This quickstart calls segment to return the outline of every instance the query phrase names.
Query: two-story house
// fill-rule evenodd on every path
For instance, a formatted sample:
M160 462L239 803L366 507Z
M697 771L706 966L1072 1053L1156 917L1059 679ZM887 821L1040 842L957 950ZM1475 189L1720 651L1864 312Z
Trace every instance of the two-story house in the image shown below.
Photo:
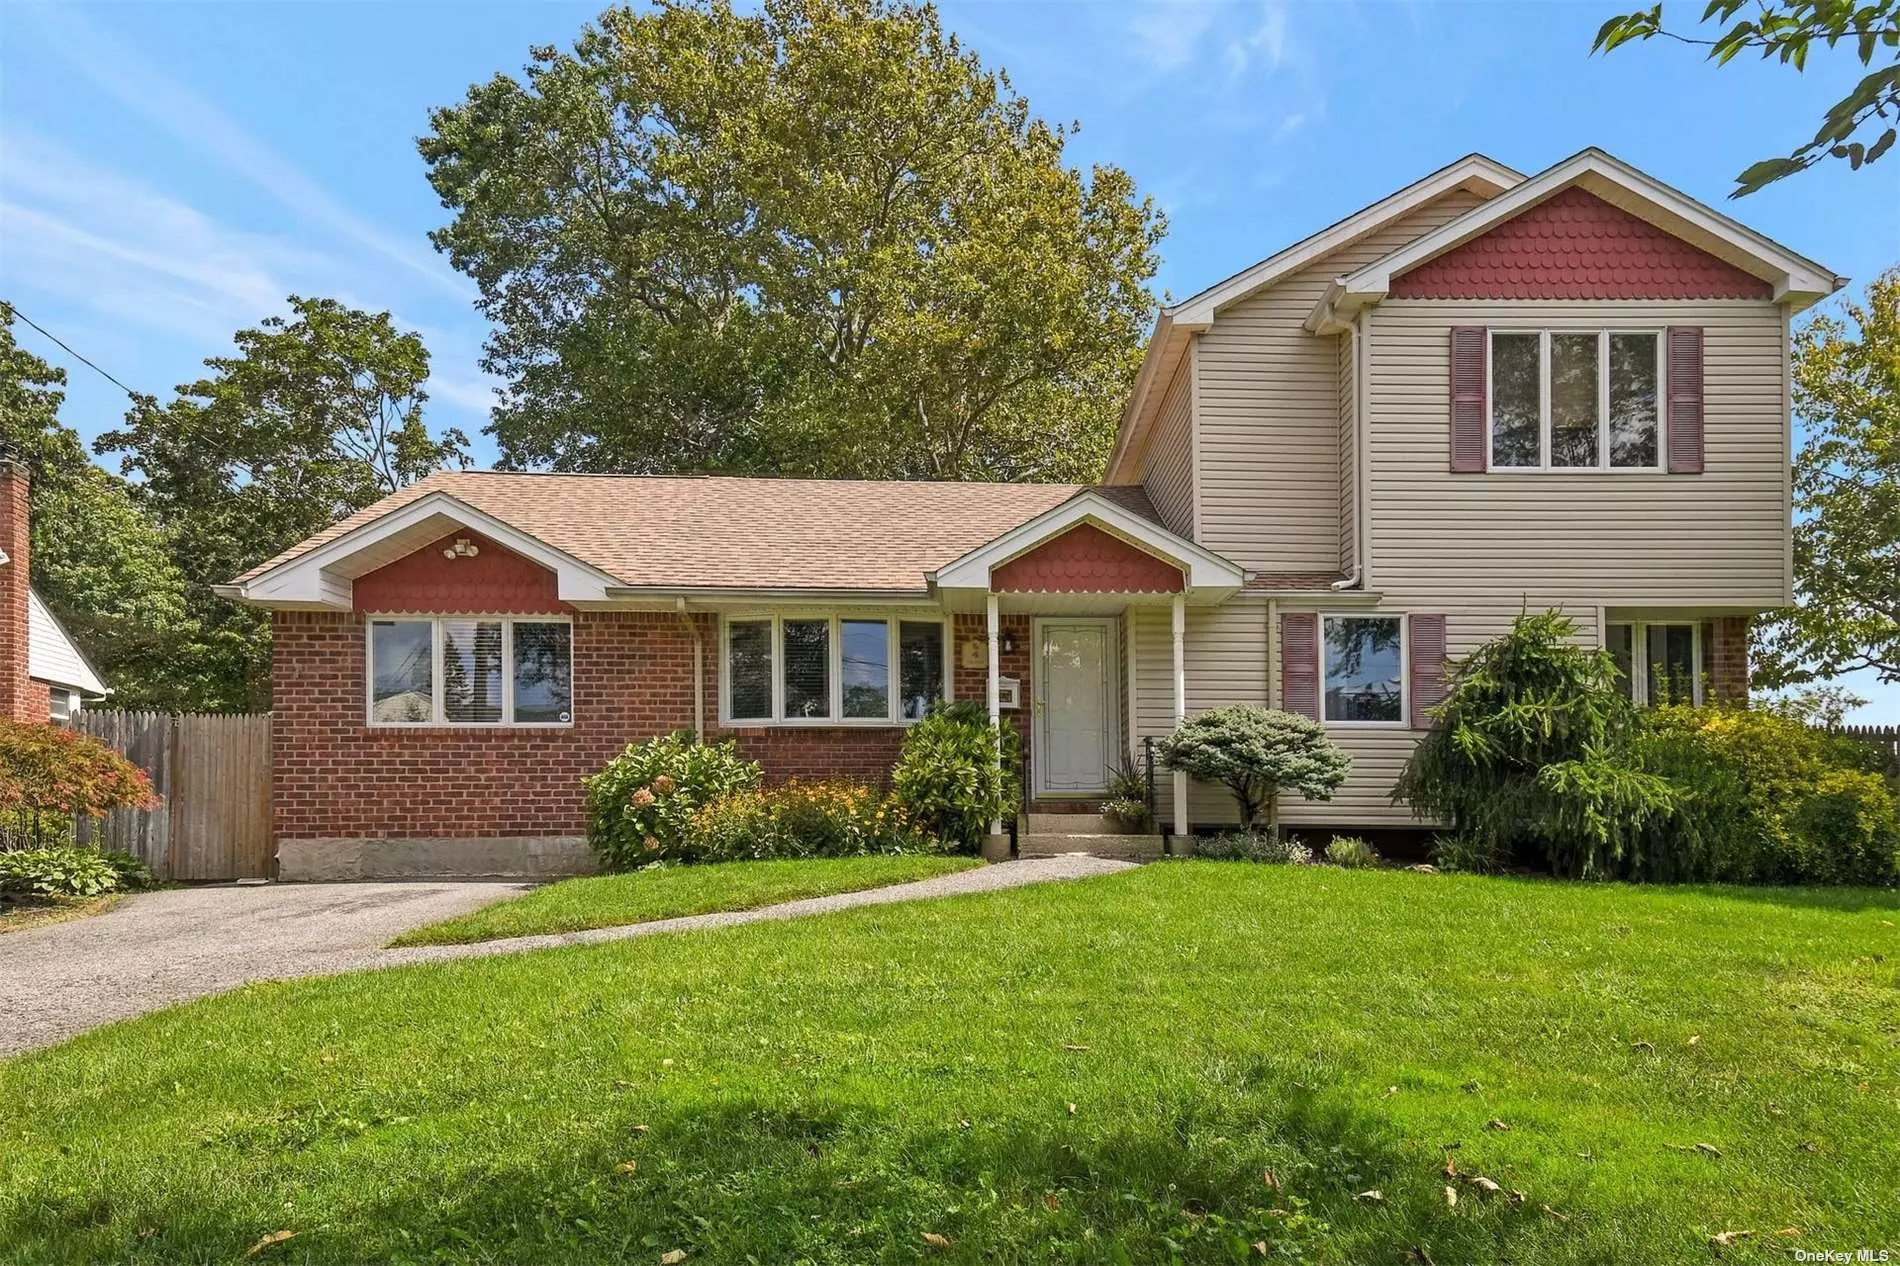
M1115 770L1190 713L1231 702L1278 706L1319 718L1355 761L1351 780L1331 802L1284 804L1285 825L1370 830L1421 826L1389 793L1456 656L1499 632L1519 610L1559 606L1616 655L1638 700L1666 688L1744 698L1748 618L1791 598L1789 321L1844 279L1605 154L1591 149L1530 178L1478 155L1460 161L1162 312L1100 487L454 473L426 478L237 579L227 592L274 610L275 829L283 875L550 872L582 864L580 780L628 741L681 727L735 740L773 775L882 777L908 727L938 698L978 698L1021 731L1032 811L1092 805ZM1233 820L1225 792L1162 775L1158 816L1177 836Z

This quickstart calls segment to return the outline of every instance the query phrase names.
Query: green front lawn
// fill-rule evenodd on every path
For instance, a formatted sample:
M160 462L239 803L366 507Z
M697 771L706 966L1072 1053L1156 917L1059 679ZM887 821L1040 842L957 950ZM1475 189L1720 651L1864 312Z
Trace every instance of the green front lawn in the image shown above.
M1215 863L1171 863L1087 881L602 945L258 986L114 1027L0 1066L0 1260L233 1261L270 1233L295 1232L256 1261L530 1261L725 1262L1303 1260L1334 1263L1787 1260L1791 1248L1900 1247L1900 902L1892 893L1653 889ZM1753 1231L1718 1251L1711 1235Z
M622 874L578 878L554 883L509 900L408 932L393 941L392 946L454 944L618 926L713 912L749 910L783 902L911 882L981 865L977 858L903 855L745 862L663 867Z

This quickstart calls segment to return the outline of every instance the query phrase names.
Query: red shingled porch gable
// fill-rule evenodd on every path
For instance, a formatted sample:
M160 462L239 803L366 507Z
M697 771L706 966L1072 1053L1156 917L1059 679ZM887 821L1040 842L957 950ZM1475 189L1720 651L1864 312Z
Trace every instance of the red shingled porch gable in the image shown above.
M1091 524L1083 522L996 569L992 572L991 587L998 592L1051 592L1172 593L1184 589L1183 574L1178 567L1152 555Z
M1392 299L1770 299L1773 288L1767 283L1583 189L1572 186L1471 240L1393 279Z

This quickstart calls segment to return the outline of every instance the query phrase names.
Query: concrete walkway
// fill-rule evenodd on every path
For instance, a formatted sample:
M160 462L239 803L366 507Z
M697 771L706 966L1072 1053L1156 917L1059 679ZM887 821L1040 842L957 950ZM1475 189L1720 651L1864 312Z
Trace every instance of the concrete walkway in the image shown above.
M255 981L331 974L352 970L603 942L669 932L800 917L856 907L971 893L1105 874L1129 868L1128 862L1074 855L998 864L891 887L790 902L749 911L710 914L566 934L394 950L383 948L398 934L524 892L528 885L490 882L447 882L296 884L177 889L129 897L106 914L0 936L0 1057L50 1045L94 1027Z

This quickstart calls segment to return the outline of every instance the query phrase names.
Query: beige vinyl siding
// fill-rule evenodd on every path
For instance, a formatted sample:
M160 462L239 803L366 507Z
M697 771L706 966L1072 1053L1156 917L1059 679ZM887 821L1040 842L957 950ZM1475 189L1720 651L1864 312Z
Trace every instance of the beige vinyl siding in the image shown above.
M1331 281L1407 243L1477 205L1478 196L1456 190L1279 281L1266 290L1219 313L1211 328L1197 338L1194 365L1200 543L1247 568L1264 571L1325 571L1337 567L1340 559L1340 419L1338 339L1308 334L1302 324Z
M1782 313L1768 301L1625 302L1386 301L1377 309L1370 346L1370 586L1397 601L1518 606L1522 598L1614 605L1715 605L1766 608L1784 603L1790 518L1785 473L1786 429ZM1495 328L1658 329L1675 324L1705 328L1705 474L1685 475L1617 472L1449 474L1448 469L1449 329L1464 324Z
M1334 338L1337 345L1337 385L1339 404L1338 455L1339 505L1338 529L1339 533L1338 565L1342 571L1349 570L1355 562L1358 512L1358 492L1355 359L1353 352L1354 333L1348 332Z
M1183 358L1181 365L1163 396L1143 462L1143 481L1150 499L1165 525L1179 535L1194 539L1194 466L1191 412L1193 354Z
M1188 715L1231 704L1267 705L1267 674L1265 604L1257 601L1234 601L1220 607L1187 609L1184 652ZM1174 730L1171 610L1165 606L1131 607L1137 673L1136 744L1142 736L1162 737ZM1222 787L1191 785L1190 820L1196 824L1234 820L1231 796ZM1162 823L1173 820L1172 778L1158 769L1157 782L1158 814Z

